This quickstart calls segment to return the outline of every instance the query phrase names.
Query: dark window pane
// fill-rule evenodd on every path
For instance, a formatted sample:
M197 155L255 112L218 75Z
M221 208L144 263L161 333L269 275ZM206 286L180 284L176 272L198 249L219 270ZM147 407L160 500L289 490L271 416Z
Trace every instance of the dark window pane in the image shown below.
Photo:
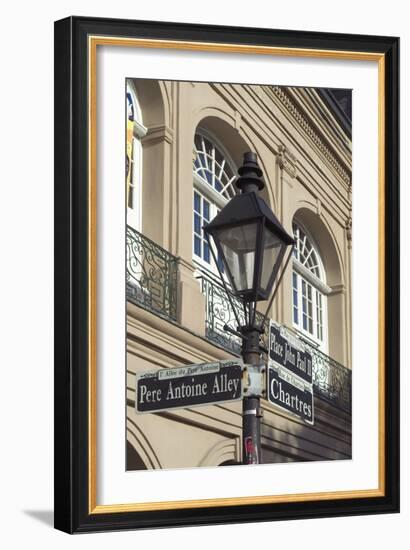
M201 212L200 201L201 203L200 196L198 193L194 192L194 210L199 213Z
M210 219L210 215L209 213L210 209L210 205L209 202L204 199L203 202L203 215L205 220L209 220Z
M201 241L199 237L195 236L194 239L194 251L196 255L201 256Z
M199 153L197 157L200 163L203 167L205 167L207 166L205 156L203 153Z
M196 234L200 235L201 233L201 221L200 217L196 212L194 215L194 230Z
M204 254L203 259L208 263L210 263L210 252L208 243L204 242L203 245Z

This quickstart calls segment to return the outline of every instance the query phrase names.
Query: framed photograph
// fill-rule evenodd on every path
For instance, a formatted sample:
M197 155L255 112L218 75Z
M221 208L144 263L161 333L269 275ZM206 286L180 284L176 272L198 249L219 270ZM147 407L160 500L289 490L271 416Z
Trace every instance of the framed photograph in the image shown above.
M399 512L399 38L122 20L71 17L55 23L55 527L67 533Z

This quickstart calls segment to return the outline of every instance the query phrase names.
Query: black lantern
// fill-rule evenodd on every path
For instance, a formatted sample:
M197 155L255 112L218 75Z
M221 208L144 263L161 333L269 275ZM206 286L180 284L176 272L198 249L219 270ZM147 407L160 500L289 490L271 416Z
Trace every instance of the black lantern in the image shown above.
M222 263L232 288L233 293L245 302L255 302L268 299L279 270L284 258L287 247L294 244L294 240L286 231L268 206L258 193L264 186L262 179L262 171L257 162L256 153L245 153L243 165L238 169L239 177L235 185L243 192L231 200L204 229L207 238L212 237L217 249L218 257Z

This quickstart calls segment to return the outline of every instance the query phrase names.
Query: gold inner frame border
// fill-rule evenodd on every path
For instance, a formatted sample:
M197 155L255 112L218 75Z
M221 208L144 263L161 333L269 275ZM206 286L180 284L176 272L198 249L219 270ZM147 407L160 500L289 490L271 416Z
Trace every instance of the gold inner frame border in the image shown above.
M88 269L89 275L89 303L88 334L89 338L88 379L89 383L88 404L88 506L89 514L97 514L213 507L250 505L329 500L339 500L356 498L375 498L385 496L385 282L385 78L385 57L383 53L273 47L265 46L148 39L144 39L89 35L88 40L88 126L89 130L88 157L88 189L89 211L88 241L89 247ZM139 48L172 49L229 53L246 53L287 57L306 57L374 61L378 63L378 238L379 242L378 257L378 296L379 300L378 335L378 436L378 488L366 490L336 491L294 494L204 499L97 505L97 454L96 450L97 424L97 411L96 378L97 374L96 337L96 272L97 256L96 245L96 141L97 137L96 118L96 109L97 81L96 74L97 46L114 46Z

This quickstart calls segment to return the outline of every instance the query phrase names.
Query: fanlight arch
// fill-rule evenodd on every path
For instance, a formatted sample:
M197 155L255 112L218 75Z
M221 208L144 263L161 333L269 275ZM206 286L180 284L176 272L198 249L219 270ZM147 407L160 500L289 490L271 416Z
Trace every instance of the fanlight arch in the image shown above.
M195 155L193 168L194 176L201 178L203 182L211 186L212 189L221 195L221 197L227 201L234 197L237 191L234 186L234 182L236 178L236 166L225 149L218 142L216 138L203 130L198 130L195 135L194 141L195 149Z
M295 210L292 223L297 225L307 237L314 250L308 258L310 247L305 245L305 250L298 258L293 255L292 284L292 318L294 327L305 337L321 350L343 364L348 364L349 334L350 319L349 315L349 302L346 294L350 279L341 255L341 247L343 243L336 237L335 228L327 218L325 213L318 214L315 206L305 202ZM309 320L305 320L305 330L303 326L303 293L308 294L308 284L312 286L312 319L311 324L312 334L309 330ZM298 323L296 323L296 314L294 306L299 299ZM301 240L298 247L303 248L303 236L300 232ZM302 288L301 278L306 280L306 288ZM318 298L313 292L318 292L323 298ZM322 325L322 334L320 334L320 325ZM304 305L308 308L308 302Z

